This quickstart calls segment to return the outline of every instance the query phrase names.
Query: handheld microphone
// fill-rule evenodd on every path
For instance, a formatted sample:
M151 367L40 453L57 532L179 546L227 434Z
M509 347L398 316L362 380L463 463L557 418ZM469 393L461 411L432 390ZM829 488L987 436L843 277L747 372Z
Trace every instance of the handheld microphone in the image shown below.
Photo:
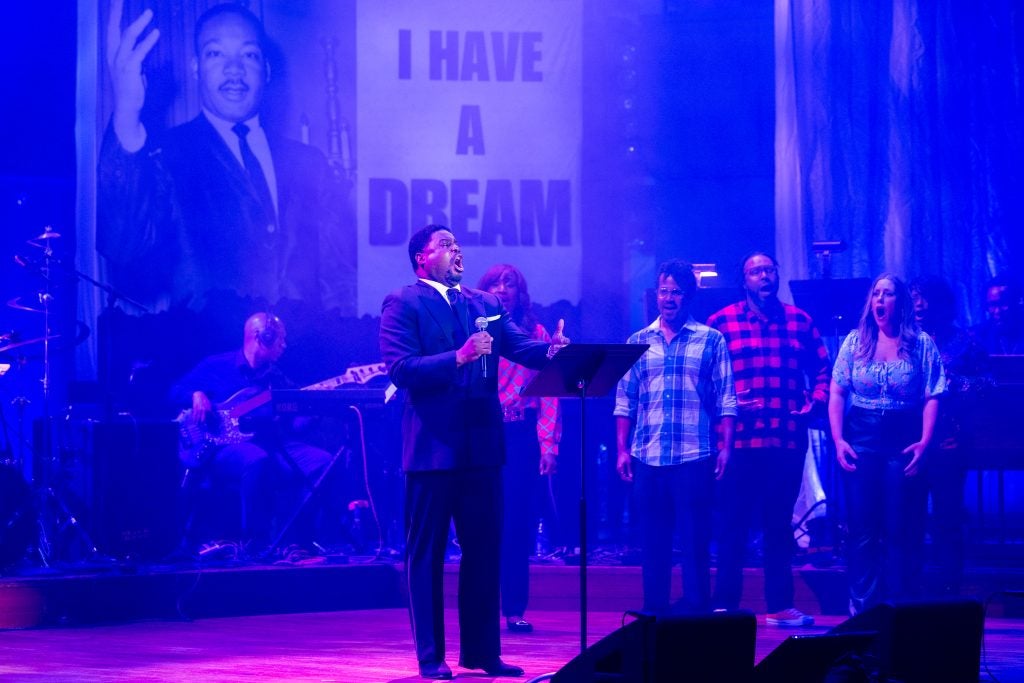
M485 331L488 325L488 320L485 316L480 316L475 319L474 323L478 331L482 332ZM486 356L481 356L482 377L487 378L487 362Z

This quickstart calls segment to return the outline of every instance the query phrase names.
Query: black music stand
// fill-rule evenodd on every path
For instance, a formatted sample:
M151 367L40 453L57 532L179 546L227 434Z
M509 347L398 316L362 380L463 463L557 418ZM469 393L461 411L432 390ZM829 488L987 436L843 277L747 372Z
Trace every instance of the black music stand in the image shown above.
M648 344L571 344L560 349L550 361L521 392L522 397L537 397L580 398L580 466L581 480L579 505L580 523L580 605L581 653L587 649L586 537L585 455L586 434L585 430L586 400L587 396L600 396L609 392L648 348Z
M790 280L789 285L795 304L808 313L823 335L833 336L838 340L859 324L859 319L871 281L868 277L845 279L803 280Z

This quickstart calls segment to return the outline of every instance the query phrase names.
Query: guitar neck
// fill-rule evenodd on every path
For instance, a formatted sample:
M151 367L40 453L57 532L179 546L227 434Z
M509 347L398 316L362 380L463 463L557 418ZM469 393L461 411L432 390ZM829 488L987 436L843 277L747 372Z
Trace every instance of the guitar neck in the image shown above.
M383 363L352 367L341 375L304 387L303 390L331 390L347 384L362 384L375 377L386 375L386 367ZM270 402L272 393L268 390L257 394L237 405L226 409L228 417L237 419L258 408Z
M229 417L233 419L237 419L256 409L268 403L271 398L271 392L268 389L239 404L230 408L226 411Z

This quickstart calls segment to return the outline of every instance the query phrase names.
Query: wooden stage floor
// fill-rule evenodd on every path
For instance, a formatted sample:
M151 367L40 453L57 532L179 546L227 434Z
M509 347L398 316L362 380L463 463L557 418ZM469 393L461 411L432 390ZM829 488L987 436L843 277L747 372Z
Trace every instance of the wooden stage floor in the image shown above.
M246 566L231 568L194 567L157 571L153 568L44 576L0 576L0 682L34 683L66 682L317 681L385 682L418 680L399 563L357 564L304 567ZM524 680L560 669L579 652L578 567L532 565L531 570L531 608L527 615L537 628L533 634L513 634L502 630L504 658L527 669ZM1024 682L1024 592L1012 589L1024 582L1017 572L1005 570L989 574L973 571L969 593L980 598L993 597L986 616L981 681ZM743 606L758 615L756 662L761 660L792 634L822 634L846 619L836 607L844 591L842 573L801 568L795 571L796 607L817 617L814 628L784 629L764 625L763 580L760 570L746 569ZM588 642L592 644L622 625L624 611L641 604L639 567L593 566L588 573ZM446 618L450 666L458 663L458 640L456 604L458 565L446 565ZM455 668L458 680L491 680L488 675ZM676 571L672 590L677 597L680 580Z
M98 682L272 681L344 681L354 683L418 681L406 610L388 609L201 619L193 622L151 621L108 626L8 631L0 633L0 681L15 683ZM558 669L579 651L579 615L568 611L531 612L536 629L533 634L503 634L503 658L526 668L526 679ZM986 662L995 678L982 671L980 681L1024 682L1024 620L991 618L986 621ZM788 636L798 633L821 633L842 621L842 617L822 616L814 628L784 629L766 627L759 615L756 658L758 662ZM454 667L458 659L457 616L453 610L446 611L450 661L460 681L492 680L488 675ZM588 615L591 642L619 627L622 614L594 611Z

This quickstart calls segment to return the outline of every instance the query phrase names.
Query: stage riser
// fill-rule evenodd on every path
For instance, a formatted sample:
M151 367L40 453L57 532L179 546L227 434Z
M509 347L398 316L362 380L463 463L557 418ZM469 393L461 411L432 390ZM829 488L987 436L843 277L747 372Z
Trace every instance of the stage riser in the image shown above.
M405 606L400 569L395 566L380 564L301 567L261 567L128 575L76 576L0 580L0 628L32 628L127 622L152 619L189 619L248 615L392 608Z
M623 611L640 609L642 602L641 568L633 566L588 566L588 607L595 611ZM549 566L531 565L529 608L547 611L579 610L579 568L574 566ZM809 614L845 614L846 595L845 573L828 570L815 570L810 582L803 577L803 571L797 570L794 576L795 607ZM755 568L744 569L744 583L741 607L759 614L765 612L763 571ZM445 567L446 607L457 607L458 565L450 564ZM678 566L673 569L671 600L681 598L681 574ZM714 581L714 570L712 570L712 586Z
M0 629L44 627L126 622L149 619L201 618L281 613L320 612L401 607L408 605L402 564L359 564L355 559L350 564L291 567L272 566L235 568L159 570L113 573L23 578L0 578ZM642 603L640 567L598 566L588 568L588 609L593 612L621 612L638 609ZM579 573L575 566L531 565L529 611L574 612L579 609ZM795 602L798 609L813 615L845 615L846 595L845 573L838 569L796 569L795 574ZM1017 575L988 571L969 575L963 593L983 599L999 591L1020 586ZM763 599L763 576L760 569L745 569L743 608L760 615L766 611ZM456 609L458 564L447 564L445 575L446 608ZM991 604L991 616L1022 616L1024 601ZM681 582L677 568L673 577L672 598L679 598Z

